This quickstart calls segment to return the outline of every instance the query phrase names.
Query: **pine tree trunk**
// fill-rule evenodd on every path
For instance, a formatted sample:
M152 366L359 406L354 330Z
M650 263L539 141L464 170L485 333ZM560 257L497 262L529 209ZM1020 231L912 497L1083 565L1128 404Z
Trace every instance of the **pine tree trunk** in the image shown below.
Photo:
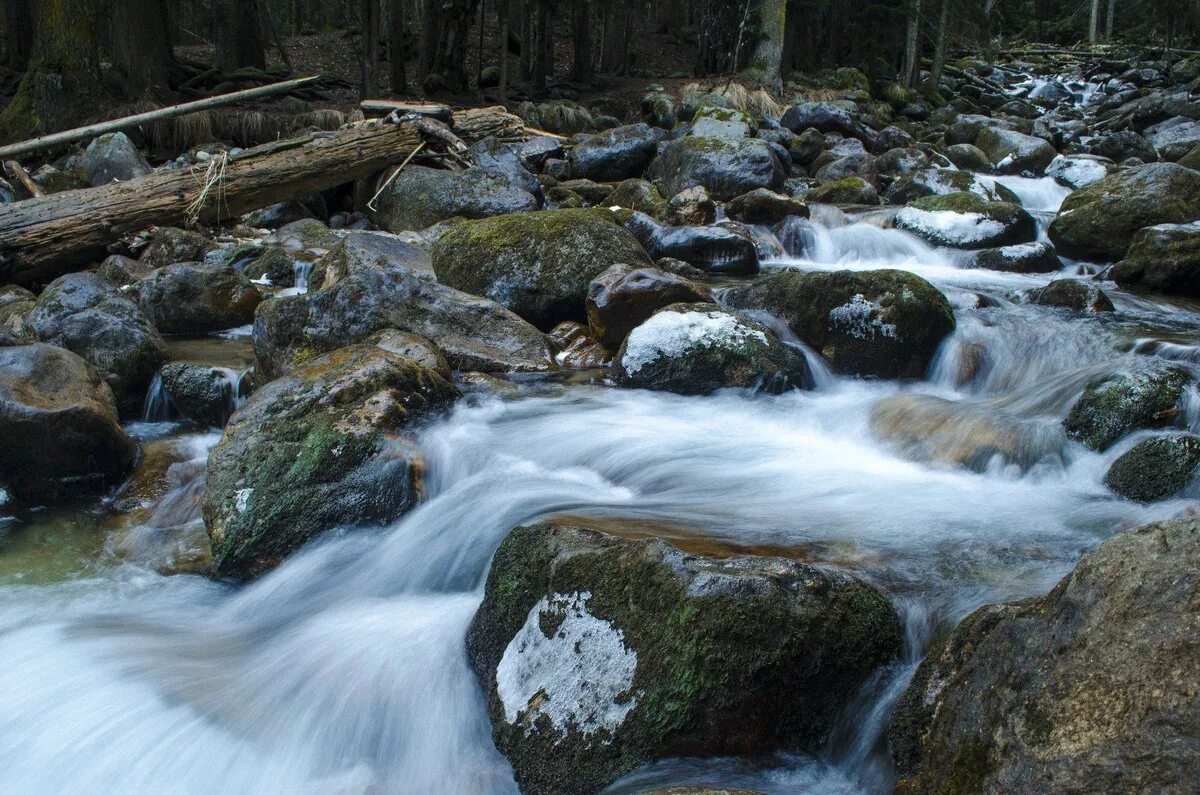
M363 99L377 97L379 93L378 82L379 43L381 26L379 0L362 0L361 5L362 38L361 63L362 80L361 91Z
M502 105L507 102L508 71L508 42L510 31L509 25L510 19L509 0L496 0L495 7L499 27L498 62L498 75L497 101Z
M432 42L422 42L427 46L432 46L433 50L425 83L427 89L446 88L453 91L465 91L468 86L466 67L466 56L470 30L474 22L479 0L445 0L441 3L432 0L426 10L436 15L432 21L436 34Z
M786 0L757 0L752 12L752 24L757 37L750 54L745 71L747 75L765 84L773 90L778 91L782 89L781 67L784 38L786 29Z
M390 0L389 39L388 51L389 55L390 78L391 94L400 96L406 92L407 86L406 60L408 56L408 38L407 33L405 0Z
M265 53L258 4L258 0L221 0L219 13L217 45L218 65L224 71L231 72L243 68L265 69Z
M1105 40L1111 43L1113 34L1115 11L1116 0L1108 0L1107 8L1105 32Z
M1098 41L1099 29L1100 0L1091 0L1090 16L1089 23L1089 43L1094 45Z
M901 82L905 88L911 88L916 75L918 58L919 30L921 10L921 0L910 0L910 4L906 30L904 65L902 69Z
M168 90L168 79L174 59L170 41L166 0L114 0L112 7L112 29L114 41L113 60L124 74L128 84L138 94L148 93L161 95Z
M585 84L590 83L593 76L592 55L591 18L591 0L575 0L573 11L574 16L573 21L573 76L576 81Z
M934 55L929 82L927 88L930 93L937 91L944 67L948 42L948 23L951 0L940 0L941 4L938 22Z
M31 0L5 0L4 7L5 39L5 66L16 72L23 72L29 64L34 34L33 12L30 4Z

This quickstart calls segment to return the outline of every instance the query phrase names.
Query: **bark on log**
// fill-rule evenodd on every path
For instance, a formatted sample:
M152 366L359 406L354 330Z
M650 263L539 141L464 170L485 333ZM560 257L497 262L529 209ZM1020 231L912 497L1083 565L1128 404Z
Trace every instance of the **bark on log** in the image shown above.
M422 141L422 135L412 123L361 126L335 133L316 133L247 150L225 163L223 174L218 167L161 171L125 182L57 193L0 206L0 283L29 283L47 280L104 257L108 245L126 233L135 233L154 225L184 225L191 217L205 223L217 222L299 195L324 190L382 170L405 159Z

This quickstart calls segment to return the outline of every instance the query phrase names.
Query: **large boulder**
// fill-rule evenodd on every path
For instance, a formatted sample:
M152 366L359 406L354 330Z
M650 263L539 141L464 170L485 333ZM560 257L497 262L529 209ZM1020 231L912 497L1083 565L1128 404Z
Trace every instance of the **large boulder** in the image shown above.
M808 102L791 106L786 109L780 120L781 125L795 133L800 133L809 128L815 129L821 133L838 133L847 137L856 137L862 134L862 127L849 111L838 104L831 102Z
M66 275L52 282L42 293L26 320L26 325L41 341L73 351L95 366L112 388L122 412L135 412L140 410L146 390L167 355L166 343L135 302L126 297L113 285L95 273L81 272Z
M674 226L659 224L643 213L634 212L627 219L626 226L653 259L657 260L666 257L683 261L706 272L733 275L753 275L759 270L759 257L753 237L743 229L724 225L700 226Z
M0 435L4 440L4 452L0 457L0 488L18 499L32 501L57 498L66 495L100 491L119 483L134 461L137 447L118 422L112 391L101 375L85 359L63 348L40 343L0 348Z
M1180 117L1175 122L1154 131L1147 130L1147 140L1155 149L1161 159L1167 161L1178 161L1200 142L1200 122Z
M102 135L91 141L80 159L80 168L86 181L93 186L105 185L114 181L125 181L150 174L152 169L124 132L114 132Z
M584 140L572 147L568 155L573 177L591 179L604 182L613 182L641 176L654 157L660 134L644 122L631 125L613 128Z
M773 225L791 216L806 218L810 215L808 207L800 200L765 189L759 188L742 195L730 202L726 209L728 216L734 220L750 224Z
M1089 385L1070 410L1063 423L1070 437L1095 450L1104 450L1133 430L1163 427L1176 424L1181 413L1180 407L1186 390L1192 386L1192 377L1185 369L1175 366L1152 366L1143 370L1106 376Z
M946 298L934 286L910 272L895 270L816 272L809 273L788 270L725 292L724 299L731 307L764 310L781 319L795 335L821 355L835 372L887 378L922 378L941 341L955 328L954 315Z
M138 283L138 304L160 332L170 334L203 334L248 324L252 321L255 309L262 300L262 295L247 277L231 266L193 262L176 264L158 268Z
M877 190L872 184L855 175L843 179L816 186L805 193L803 199L810 204L817 203L848 205L878 205L880 200Z
M589 284L586 302L589 327L594 337L608 350L616 351L630 331L647 320L659 309L675 303L700 303L712 301L712 296L708 288L689 279L654 267L635 267L623 264L617 264L604 271Z
M354 231L349 233L315 263L309 278L308 289L313 292L329 288L348 275L370 269L402 268L409 272L434 278L429 252L388 233L367 231Z
M1084 556L1075 569L1044 597L984 607L969 616L924 659L892 716L890 743L903 778L899 791L915 793L1010 793L1185 792L1200 776L1196 739L1200 734L1200 712L1196 708L1196 682L1200 680L1200 579L1193 574L1200 565L1200 521L1187 519L1146 526L1117 534Z
M439 281L463 291L490 298L546 331L562 320L586 321L585 299L589 282L616 262L644 267L653 264L637 240L621 226L616 214L606 209L587 209L515 214L497 218L456 223L435 242L431 258Z
M1019 203L1019 199L1009 190L998 183L989 185L970 172L938 168L931 168L902 175L889 186L884 195L888 202L894 204L908 204L925 197L945 195L962 192L972 193L988 201L1000 201Z
M463 293L400 267L386 268L374 267L347 276L328 289L308 294L273 299L261 304L255 316L253 341L259 373L267 379L277 377L316 355L359 342L380 331L392 328L419 334L435 342L455 370L495 372L519 371L540 372L555 368L545 336L521 318L488 299Z
M720 558L690 554L657 539L632 539L584 527L544 523L513 529L495 553L481 605L467 633L468 656L486 695L496 746L508 757L522 791L534 795L580 795L597 792L627 771L656 758L683 754L702 756L763 753L776 748L820 748L846 698L875 670L898 652L901 636L897 615L884 596L851 575L781 558L739 556Z
M1124 257L1135 234L1142 228L1155 225L1188 223L1200 218L1200 173L1174 163L1152 163L1112 174L1071 194L1064 200L1060 212L1049 226L1049 236L1061 253L1069 257L1114 262Z
M1133 130L1124 130L1104 136L1090 146L1093 154L1105 157L1116 162L1121 162L1131 158L1136 158L1144 162L1154 162L1159 159L1155 148L1148 142L1144 136Z
M534 195L513 185L507 177L478 168L455 171L419 166L409 166L388 185L378 197L372 218L379 227L391 233L421 230L452 217L473 219L538 209L538 203Z
M1190 433L1172 433L1147 439L1138 443L1114 461L1105 476L1105 484L1116 493L1130 499L1146 502L1167 498L1177 494L1192 482L1200 465L1200 437Z
M1053 146L1043 139L1012 130L1007 130L994 127L985 127L980 130L973 143L986 154L995 170L1004 174L1024 174L1040 176L1054 159L1057 153Z
M714 199L727 201L756 188L780 189L786 176L785 169L770 144L760 139L687 136L666 143L647 171L647 178L657 182L665 195L672 196L692 187L703 186Z
M809 388L813 383L803 352L784 344L764 326L738 313L707 303L671 304L658 311L627 335L614 359L614 377L621 386L667 391L688 395L705 395L724 388L752 388L776 394L794 388Z
M536 197L542 190L537 178L530 169L528 157L522 152L522 145L502 141L490 136L471 145L468 151L470 158L475 165L485 171L506 178L512 187L525 191Z
M991 248L1034 241L1037 234L1036 220L1018 204L987 200L974 193L959 192L919 199L910 206L902 209L895 215L895 226L919 236L936 245L967 249Z
M200 232L172 227L158 227L151 230L145 238L145 244L138 258L151 270L179 262L193 262L203 260L205 252L211 241ZM314 219L313 223L321 224Z
M1167 294L1200 297L1200 221L1183 224L1159 224L1143 228L1134 234L1123 260L1114 265L1107 275L1121 286L1134 286Z
M460 391L443 377L411 360L370 344L341 349L312 360L291 375L266 383L230 420L221 440L209 456L203 514L212 544L215 569L221 576L248 577L265 571L312 538L331 528L390 522L412 507L420 497L419 453L397 435L456 400Z

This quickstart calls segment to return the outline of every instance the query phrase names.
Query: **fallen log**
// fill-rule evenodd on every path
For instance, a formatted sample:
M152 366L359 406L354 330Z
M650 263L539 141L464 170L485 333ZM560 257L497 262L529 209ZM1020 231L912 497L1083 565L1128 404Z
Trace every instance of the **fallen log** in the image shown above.
M360 102L360 107L365 114L383 116L396 112L402 115L411 113L435 118L447 123L451 123L453 112L449 105L436 103L409 102L381 99L365 99Z
M155 225L184 225L192 221L211 224L290 198L330 188L378 172L405 159L424 140L420 131L411 123L363 125L335 133L320 132L248 149L237 156L186 169L163 170L129 181L57 193L0 206L0 284L45 281L104 257L108 245L127 233L135 233Z

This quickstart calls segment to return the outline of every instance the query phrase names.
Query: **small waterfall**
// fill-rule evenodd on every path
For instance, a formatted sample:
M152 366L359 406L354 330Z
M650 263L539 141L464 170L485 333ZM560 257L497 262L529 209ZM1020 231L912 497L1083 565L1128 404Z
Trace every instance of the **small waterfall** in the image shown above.
M294 290L296 294L300 294L307 293L309 289L309 280L312 272L315 266L315 259L299 258L295 259L293 264L295 277L295 285Z
M976 177L990 187L1000 185L1012 191L1018 198L1022 206L1027 210L1034 213L1056 213L1064 200L1073 190L1061 184L1051 177L994 176L979 174Z
M153 423L169 422L176 418L178 414L162 382L161 372L156 372L148 389L144 402L142 417L142 421Z

